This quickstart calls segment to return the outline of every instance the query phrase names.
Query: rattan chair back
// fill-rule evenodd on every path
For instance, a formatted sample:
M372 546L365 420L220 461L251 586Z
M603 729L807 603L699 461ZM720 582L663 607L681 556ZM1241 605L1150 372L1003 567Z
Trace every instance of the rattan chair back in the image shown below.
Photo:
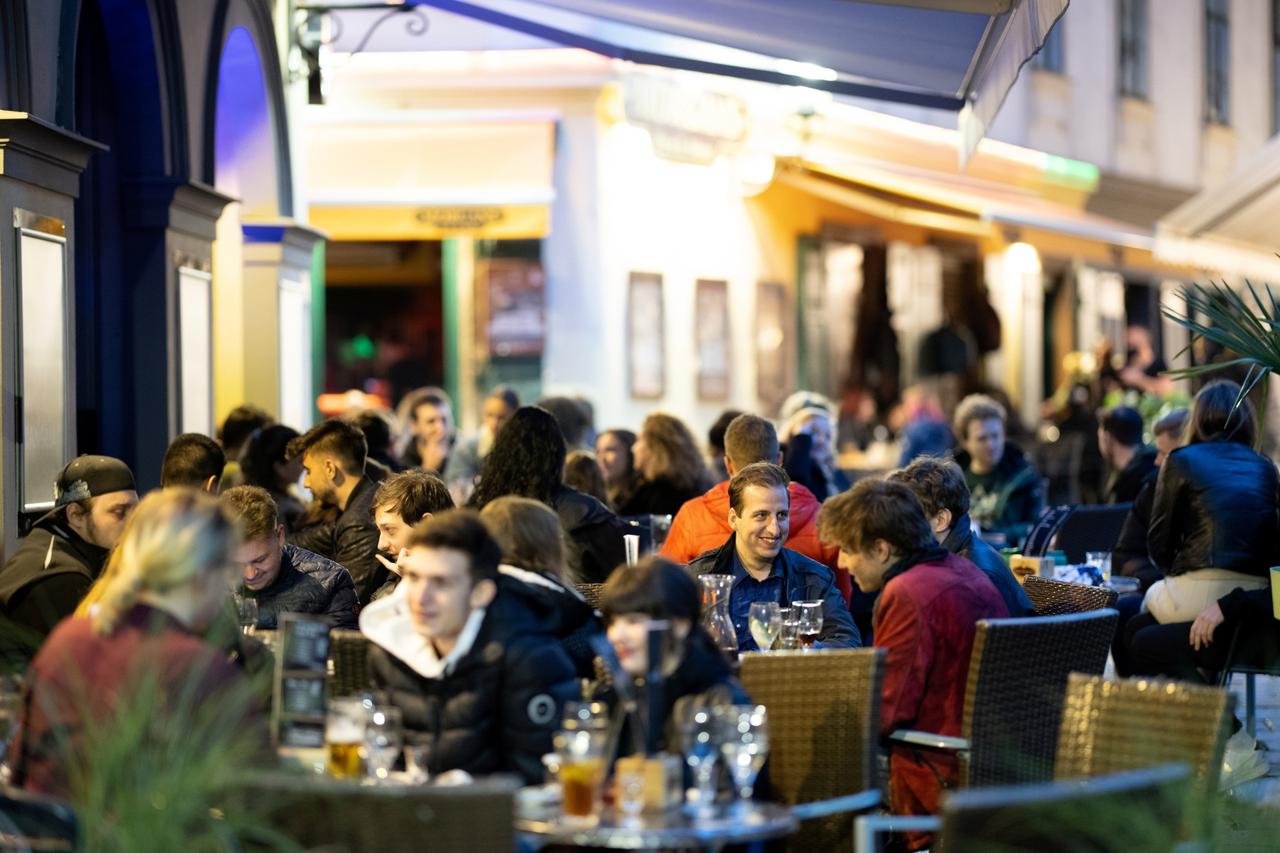
M1073 673L1069 679L1056 757L1055 776L1059 780L1103 775L1181 761L1191 768L1192 780L1185 827L1189 835L1204 837L1209 832L1227 735L1231 698L1226 690L1180 682L1150 679L1106 680L1097 676Z
M368 638L358 630L344 629L333 629L330 634L330 660L332 667L329 685L331 696L348 696L363 692L371 687L368 666Z
M962 732L971 745L968 753L961 753L961 778L967 786L1008 785L1052 781L1063 702L1071 672L1103 674L1119 614L1109 609L1087 613L1042 617L984 620L978 622L968 676Z
M599 610L604 584L584 582L575 584L576 589L593 609Z
M1118 597L1116 592L1108 588L1071 583L1034 576L1025 578L1024 588L1038 615L1057 615L1075 613L1081 613L1114 607Z
M790 805L818 801L875 789L884 652L878 648L845 650L789 651L743 654L740 676L743 686L753 701L767 706L770 740L768 779L775 800ZM843 814L804 822L799 832L789 841L789 848L796 851L851 849L853 815Z
M941 828L935 848L940 853L987 853L994 850L1033 850L1039 853L1072 853L1086 850L1095 853L1165 853L1177 847L1181 811L1187 795L1190 772L1186 764L1175 764L1087 780L964 790L942 797Z
M416 786L364 786L353 782L278 774L270 774L248 778L235 792L237 796L248 797L271 826L306 850L322 850L326 853L397 853L418 853L423 850L465 850L469 853L510 853L515 847L514 798L519 782L512 778L486 778L466 786L446 787Z

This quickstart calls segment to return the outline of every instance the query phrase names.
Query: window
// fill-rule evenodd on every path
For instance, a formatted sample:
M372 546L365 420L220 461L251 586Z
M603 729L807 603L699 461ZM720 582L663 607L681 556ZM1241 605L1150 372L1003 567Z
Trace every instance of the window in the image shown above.
M1145 99L1147 95L1147 47L1148 29L1146 0L1120 0L1119 9L1119 93L1123 96Z
M1272 15L1271 19L1272 27L1272 74L1273 94L1272 117L1272 130L1273 134L1280 132L1280 0L1273 0L1271 7Z
M1063 22L1060 18L1054 25L1048 34L1043 45L1034 58L1034 64L1036 68L1053 73L1062 74L1064 70L1063 27Z
M1215 124L1229 125L1229 0L1205 0L1205 121Z

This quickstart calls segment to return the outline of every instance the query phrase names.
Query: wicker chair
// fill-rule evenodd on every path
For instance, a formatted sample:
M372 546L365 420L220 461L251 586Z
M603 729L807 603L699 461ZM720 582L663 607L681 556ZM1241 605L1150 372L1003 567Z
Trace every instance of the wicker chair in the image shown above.
M1147 679L1107 680L1097 676L1072 674L1069 680L1058 744L1055 777L1061 780L1134 770L1170 762L1185 762L1191 769L1193 782L1185 811L1184 829L1190 837L1208 838L1227 734L1231 698L1225 690L1179 682Z
M371 686L367 660L369 639L358 630L344 629L333 629L330 634L330 661L332 668L329 685L331 696L348 696L362 692Z
M416 853L423 850L466 850L472 853L508 853L515 848L514 819L514 795L519 785L517 779L486 778L469 785L454 787L407 786L363 786L354 782L274 773L250 776L233 794L266 810L266 822L306 850L323 850L327 853L362 853L366 851Z
M840 799L839 813L796 808L797 816L804 819L799 832L789 841L789 848L796 851L848 849L852 838L852 812L873 809L880 803L876 769L884 653L877 649L757 653L742 655L741 679L748 696L768 709L770 734L769 783L776 799L792 807ZM805 819L809 814L826 816Z
M1092 851L1099 853L1163 853L1178 848L1177 827L1189 785L1190 770L1185 764L1175 764L1080 781L966 790L943 797L937 853L986 853L991 850Z
M1057 615L1087 612L1114 607L1118 596L1115 591L1107 588L1071 583L1033 576L1025 578L1024 588L1038 615Z
M585 583L574 584L577 590L591 607L598 610L600 605L604 583Z

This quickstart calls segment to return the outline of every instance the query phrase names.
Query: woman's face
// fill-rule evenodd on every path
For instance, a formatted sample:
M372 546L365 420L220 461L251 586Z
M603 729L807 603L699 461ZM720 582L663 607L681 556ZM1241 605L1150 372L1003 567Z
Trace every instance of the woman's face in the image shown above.
M430 403L421 403L414 412L413 425L416 437L423 442L438 442L452 437L453 429L451 412L447 408Z
M642 434L632 446L632 456L634 469L648 477L648 470L651 460L648 443Z
M624 671L635 678L645 676L649 671L648 648L648 636L652 619L647 613L633 612L613 616L607 628L607 636ZM691 623L684 619L674 619L671 624L672 632L669 638L672 644L664 652L664 656L672 665L692 627Z
M628 453L625 445L614 433L604 433L597 439L596 448L597 463L606 483L613 483L622 479L627 473L627 461Z

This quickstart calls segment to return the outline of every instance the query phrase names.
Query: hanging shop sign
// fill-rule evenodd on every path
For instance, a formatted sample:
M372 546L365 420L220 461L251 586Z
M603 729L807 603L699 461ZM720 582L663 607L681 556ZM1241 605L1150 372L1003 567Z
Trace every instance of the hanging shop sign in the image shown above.
M627 122L648 129L655 154L665 159L708 165L720 154L736 150L745 138L749 128L749 112L747 104L740 98L646 77L637 77L626 81L623 98L623 111Z

